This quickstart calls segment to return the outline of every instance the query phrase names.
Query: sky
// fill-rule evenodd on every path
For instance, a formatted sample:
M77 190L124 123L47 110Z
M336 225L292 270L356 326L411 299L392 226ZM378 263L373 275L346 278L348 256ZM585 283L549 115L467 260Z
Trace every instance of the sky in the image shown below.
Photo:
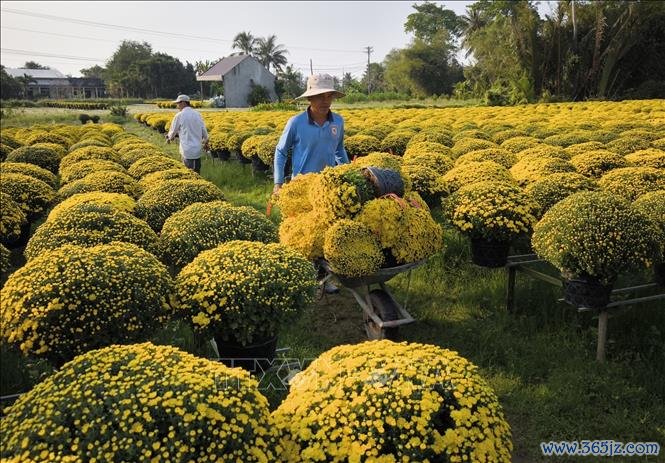
M415 12L412 5L423 1L293 1L289 2L159 1L47 1L0 1L1 38L0 63L7 67L20 67L29 60L57 69L66 75L80 76L80 69L96 65L104 66L123 40L147 41L155 52L163 52L180 59L183 63L207 60L215 61L234 52L231 46L235 34L246 30L256 37L266 37L273 34L288 51L287 60L305 75L310 74L310 59L314 71L339 76L348 71L356 78L361 78L368 60L366 47L372 47L371 62L381 62L393 48L405 48L414 37L403 30L408 15ZM461 15L472 1L440 1L436 3Z

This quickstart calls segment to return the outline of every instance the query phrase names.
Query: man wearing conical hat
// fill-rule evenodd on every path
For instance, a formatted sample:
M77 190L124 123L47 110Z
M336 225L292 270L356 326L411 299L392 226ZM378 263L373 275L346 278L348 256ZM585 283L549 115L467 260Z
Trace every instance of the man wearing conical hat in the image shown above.
M309 106L304 112L289 119L282 134L275 151L274 162L274 185L273 194L277 195L285 179L285 167L289 150L292 149L292 177L300 174L321 172L326 166L333 166L349 162L348 156L344 148L343 140L344 136L344 121L340 115L332 112L330 108L334 98L345 96L342 92L337 91L334 87L332 75L324 74L319 74L308 77L306 92L296 98L308 98ZM339 291L326 277L323 281L323 288L326 293L335 293ZM315 263L315 267L319 272L319 278L324 278L325 272Z
M322 171L326 167L349 162L348 156L344 148L343 140L344 134L344 121L340 115L332 112L330 108L334 98L345 96L334 88L332 75L324 74L309 75L306 91L296 99L307 98L310 104L306 111L289 119L282 134L275 151L274 162L274 186L273 195L278 193L285 179L285 168L288 152L292 148L292 177L302 174Z

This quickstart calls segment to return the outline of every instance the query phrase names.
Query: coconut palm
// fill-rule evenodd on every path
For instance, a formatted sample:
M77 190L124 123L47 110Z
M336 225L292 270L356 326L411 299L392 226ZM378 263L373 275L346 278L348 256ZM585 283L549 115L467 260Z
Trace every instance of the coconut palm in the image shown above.
M245 31L239 33L235 36L233 41L232 48L240 50L242 53L250 55L253 54L254 50L257 40L250 32L243 32Z
M217 63L221 60L221 58L217 58L219 59L213 61L209 60L199 60L195 61L194 65L194 69L197 75L201 75L211 68Z
M467 49L466 56L468 57L473 51L472 35L487 25L487 22L480 10L476 8L467 8L467 15L461 16L461 18L464 24L464 29L462 33L463 40L462 41L462 46Z
M256 40L256 44L254 52L258 60L269 69L271 64L276 71L281 71L282 67L288 63L287 59L285 55L288 52L283 45L276 43L277 39L275 35L271 35L265 38L259 38Z

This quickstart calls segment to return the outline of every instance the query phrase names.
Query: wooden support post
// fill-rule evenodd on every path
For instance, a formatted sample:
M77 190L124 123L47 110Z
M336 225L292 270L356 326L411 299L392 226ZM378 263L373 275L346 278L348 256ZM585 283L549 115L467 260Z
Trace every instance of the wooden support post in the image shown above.
M608 310L602 310L599 315L598 320L598 334L597 351L596 360L600 363L604 363L605 359L605 349L607 336L608 314Z
M508 276L507 282L506 301L506 309L508 313L514 312L514 297L516 274L516 269L514 266L510 266L507 268Z

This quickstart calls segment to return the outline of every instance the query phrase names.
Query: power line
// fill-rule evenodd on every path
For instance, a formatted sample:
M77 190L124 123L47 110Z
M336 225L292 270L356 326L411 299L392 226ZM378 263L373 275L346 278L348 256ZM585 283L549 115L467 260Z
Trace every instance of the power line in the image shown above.
M118 43L120 39L117 40L99 39L82 36L55 33L51 32L39 31L28 29L17 28L13 27L6 26L2 29L8 29L27 32L56 36L71 38L90 40L104 42L114 43ZM161 48L165 48L181 50L186 51L192 51L204 53L218 54L220 52L218 51L203 50L197 49L192 49L177 47L167 46L169 47L158 47Z
M52 20L62 22L67 22L84 25L114 29L138 32L176 37L199 40L206 40L220 42L232 42L232 40L190 35L173 32L162 31L128 26L123 26L112 24L59 16L13 9L7 8L0 8L0 11L16 14Z
M349 67L365 66L364 60L363 62L359 62L347 64L341 64L337 65L335 64L324 64L321 66L328 66ZM291 65L304 66L309 66L309 63L302 63L292 62Z
M205 40L217 42L233 42L233 40L191 35L168 31L163 31L112 24L59 16L13 9L11 8L0 8L0 11L10 13L35 17L62 22L63 21L77 24L123 30L152 34L163 35L170 37L177 37L196 40ZM362 51L358 50L327 49L306 47L290 45L283 46L294 49L331 52L358 53Z
M104 61L96 58L84 57L80 57L68 55L63 55L23 50L14 49L0 48L0 52L8 54L21 55L31 57L31 56L50 57L65 59L69 59L79 61L90 61L99 63L103 63Z

